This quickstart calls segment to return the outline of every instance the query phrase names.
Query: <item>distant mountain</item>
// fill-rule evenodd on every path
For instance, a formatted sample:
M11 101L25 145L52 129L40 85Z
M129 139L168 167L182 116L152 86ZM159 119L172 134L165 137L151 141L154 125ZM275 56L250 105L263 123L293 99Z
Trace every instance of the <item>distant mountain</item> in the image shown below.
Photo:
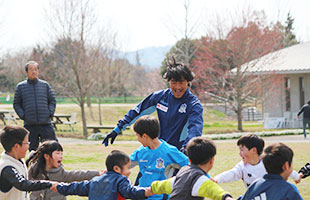
M136 65L136 57L137 53L138 53L140 60L141 65L148 69L160 68L161 64L165 57L166 53L170 50L172 46L164 46L162 47L149 47L137 50L137 51L124 52L122 53L123 55L131 64Z

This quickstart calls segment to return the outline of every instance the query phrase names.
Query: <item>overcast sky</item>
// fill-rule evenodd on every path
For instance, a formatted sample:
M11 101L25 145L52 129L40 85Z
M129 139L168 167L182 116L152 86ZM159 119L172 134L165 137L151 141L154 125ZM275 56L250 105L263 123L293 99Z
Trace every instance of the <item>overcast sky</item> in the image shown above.
M173 45L177 40L181 38L181 32L175 31L178 26L181 30L184 23L184 13L183 0L93 0L98 2L96 7L100 14L99 19L104 23L108 22L112 29L118 32L119 40L121 41L123 50L135 50L151 46L158 46ZM220 16L227 16L227 13L235 12L249 6L255 10L264 10L270 21L274 21L278 20L284 22L289 11L295 20L294 24L296 37L303 42L310 41L310 0L191 0L190 5L190 13L191 19L198 20L198 17L202 22L201 29L196 31L196 36L203 34L207 26L212 23L216 12ZM1 27L0 31L1 35L0 43L2 51L7 50L14 51L20 48L29 47L46 42L47 38L44 26L45 21L43 15L43 9L46 5L48 0L2 0L0 19Z

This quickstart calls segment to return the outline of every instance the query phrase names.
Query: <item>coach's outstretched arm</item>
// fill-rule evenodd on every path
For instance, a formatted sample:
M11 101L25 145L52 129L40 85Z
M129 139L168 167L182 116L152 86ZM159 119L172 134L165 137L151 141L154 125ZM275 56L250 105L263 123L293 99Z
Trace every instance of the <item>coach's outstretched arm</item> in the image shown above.
M115 132L115 130L112 130L111 132L106 135L102 143L103 144L105 144L105 146L108 146L109 140L111 137L111 144L113 144L115 139L116 139L116 138L118 134L119 133Z

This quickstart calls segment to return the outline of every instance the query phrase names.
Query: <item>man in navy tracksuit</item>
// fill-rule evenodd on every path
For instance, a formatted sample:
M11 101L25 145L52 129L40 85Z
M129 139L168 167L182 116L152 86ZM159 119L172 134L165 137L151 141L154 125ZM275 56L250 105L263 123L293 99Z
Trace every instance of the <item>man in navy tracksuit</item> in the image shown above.
M293 151L289 147L284 144L280 143L276 143L269 146L265 149L264 153L263 162L267 172L269 172L262 178L257 180L250 185L241 200L299 200L303 200L299 193L296 187L292 184L287 182L287 180L293 169L293 165L292 161L293 157Z
M13 104L16 112L20 119L24 120L24 127L30 132L29 139L30 142L29 151L36 150L39 144L39 138L41 141L46 140L57 140L54 130L51 123L51 119L54 114L56 106L56 100L53 91L48 83L38 78L39 70L38 63L34 61L30 61L25 64L25 69L27 76L27 80L21 82L16 86L14 100Z
M163 139L168 143L175 146L184 153L187 142L194 137L201 136L203 127L203 109L199 99L190 92L189 85L194 78L193 74L188 67L181 63L177 63L172 57L172 62L170 62L164 77L169 83L170 88L152 93L138 104L135 108L131 109L118 123L116 127L106 136L103 142L107 146L110 138L112 144L119 132L134 123L141 116L150 114L157 111L160 126L159 139Z

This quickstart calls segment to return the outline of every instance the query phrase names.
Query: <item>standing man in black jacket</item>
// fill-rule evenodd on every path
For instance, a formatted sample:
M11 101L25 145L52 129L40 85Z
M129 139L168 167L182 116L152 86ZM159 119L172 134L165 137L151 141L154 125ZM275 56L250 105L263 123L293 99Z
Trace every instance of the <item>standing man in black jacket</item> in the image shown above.
M310 100L306 103L308 104L306 104L302 107L297 115L298 119L301 113L303 113L303 128L304 138L306 138L306 129L307 123L309 128L310 128Z
M27 79L17 84L15 91L14 101L13 105L16 112L20 119L24 120L24 127L30 131L29 140L30 142L29 151L38 149L39 141L50 140L57 140L53 127L51 123L51 119L54 114L56 106L56 101L54 93L49 84L45 81L38 78L39 72L39 67L37 62L33 61L28 61L25 66L25 71L27 75Z

